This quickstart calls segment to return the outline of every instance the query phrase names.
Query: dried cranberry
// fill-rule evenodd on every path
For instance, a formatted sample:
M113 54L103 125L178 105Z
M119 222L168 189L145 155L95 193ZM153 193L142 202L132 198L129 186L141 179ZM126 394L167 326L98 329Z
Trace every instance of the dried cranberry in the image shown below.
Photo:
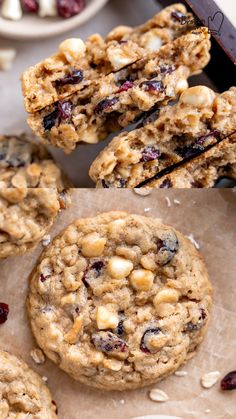
M41 273L39 280L40 278L40 280L42 283L46 281L48 277L49 279L49 277L47 274L46 276L42 274Z
M93 263L90 269L92 269L96 271L98 276L100 275L101 271L104 267L105 265L103 261L98 261L94 263Z
M160 186L160 188L167 189L171 188L173 186L171 181L169 180L171 179L166 178L162 183Z
M161 153L160 154L160 150L157 149L153 146L148 146L144 148L142 152L142 157L140 161L143 162L147 162L155 160L160 157Z
M119 100L118 97L114 97L110 99L104 99L97 104L94 110L96 114L99 114L106 111L106 110L110 110Z
M38 2L35 0L21 0L22 5L23 9L27 12L33 13L38 11L39 5L38 7Z
M221 384L221 389L224 390L231 390L236 389L236 371L233 371L229 373L222 379Z
M52 403L55 407L55 413L58 414L58 408L56 402L53 400L52 399Z
M118 336L122 336L124 332L124 325L125 315L123 311L119 312L119 322L117 328L116 327L115 332Z
M8 317L9 312L9 308L8 304L2 303L0 303L0 324L2 324L6 322Z
M127 183L128 182L124 179L120 179L119 182L119 188L125 188Z
M160 266L164 266L170 262L174 257L179 248L179 243L177 237L174 232L170 232L165 234L165 235L162 239L158 238L156 242L157 248L157 261Z
M103 179L102 182L102 187L105 188L109 188L110 186L110 184L106 181Z
M96 272L96 277L97 277L101 274L101 270L104 268L105 264L103 261L98 261L96 262L95 262L89 267L84 271L84 275L83 276L82 281L84 284L86 288L88 288L90 287L89 278L88 279L90 271L93 270Z
M58 113L58 108L56 107L53 112L52 112L48 115L46 115L43 119L43 124L45 131L48 131L52 129L55 125L58 119L59 114Z
M154 335L158 335L161 331L161 329L159 328L149 328L151 329L147 329L143 335L141 340L140 347L141 351L148 354L153 353L148 347L148 339Z
M59 102L58 103L58 114L61 120L65 120L71 117L72 109L72 103L69 101L61 101Z
M87 280L88 268L87 268L84 273L82 280L83 283L87 289L90 288L90 285Z
M161 73L164 74L169 74L173 73L176 69L177 68L173 65L162 65L160 68Z
M152 80L154 81L146 81L141 83L140 86L140 87L144 87L146 91L151 92L164 92L165 89L163 84L162 81L158 81Z
M207 319L207 314L205 310L202 308L200 308L200 313L199 318L197 323L190 322L185 325L184 331L188 332L192 332L197 331L201 329L205 323L206 317Z
M206 145L207 140L211 138L212 137L216 139L220 139L220 132L216 130L215 130L205 135L198 138L198 139L188 146L180 147L175 148L175 152L183 158L189 158L194 156L204 151L207 146L212 144L210 142Z
M63 86L68 84L72 84L72 85L80 83L83 79L83 74L82 70L78 70L74 69L64 77L63 78L56 81L56 86L58 87Z
M121 85L121 86L117 92L115 93L120 93L126 91L127 91L132 88L134 87L134 83L130 81L126 81L125 83Z
M96 348L101 351L107 353L111 352L118 353L123 353L127 351L128 347L127 343L116 335L110 332L99 332L92 335L92 341Z
M186 21L186 14L185 16L182 12L176 11L175 11L171 13L172 18L177 21L181 23L182 24L184 24Z
M61 17L65 18L69 18L80 13L85 7L86 3L85 4L85 0L57 0L57 5L58 13Z

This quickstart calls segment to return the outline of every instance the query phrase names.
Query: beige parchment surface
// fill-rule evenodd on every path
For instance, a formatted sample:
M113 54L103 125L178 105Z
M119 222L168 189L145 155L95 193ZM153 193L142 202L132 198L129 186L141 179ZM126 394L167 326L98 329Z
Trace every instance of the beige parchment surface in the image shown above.
M200 377L205 373L216 370L220 371L222 377L231 370L236 369L236 305L235 280L236 264L235 259L236 229L236 192L231 190L208 190L174 191L155 190L150 196L142 197L129 190L93 190L79 189L74 191L72 207L66 211L61 212L50 233L52 238L76 218L92 216L99 212L118 209L143 214L149 209L146 215L163 219L166 224L171 224L187 235L192 234L201 247L201 251L206 261L211 279L215 287L213 317L208 334L197 355L183 369L189 373L186 377L173 376L152 387L157 387L165 391L171 399L165 403L156 403L148 399L148 388L136 391L119 393L119 392L106 393L88 388L74 381L56 366L48 360L42 365L36 365L30 356L30 350L35 347L26 315L25 302L28 286L28 277L43 248L41 244L33 251L22 257L11 258L0 262L0 301L8 303L10 307L8 322L0 326L0 347L22 357L30 366L42 376L48 377L48 384L59 407L59 419L109 419L129 419L136 416L164 414L178 416L184 419L236 419L236 391L222 392L218 385L206 391L200 386ZM166 196L170 201L169 207ZM205 412L210 408L210 413Z

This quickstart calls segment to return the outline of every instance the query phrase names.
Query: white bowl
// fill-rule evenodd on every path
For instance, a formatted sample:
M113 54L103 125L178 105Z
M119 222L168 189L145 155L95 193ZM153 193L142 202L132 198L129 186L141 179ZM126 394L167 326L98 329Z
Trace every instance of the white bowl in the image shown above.
M108 0L87 0L87 6L80 14L68 19L64 19L60 17L54 18L40 18L39 16L32 14L25 14L21 20L17 21L13 21L0 17L0 34L5 37L18 40L25 39L33 39L46 38L58 35L73 29L86 22L92 17L106 4Z

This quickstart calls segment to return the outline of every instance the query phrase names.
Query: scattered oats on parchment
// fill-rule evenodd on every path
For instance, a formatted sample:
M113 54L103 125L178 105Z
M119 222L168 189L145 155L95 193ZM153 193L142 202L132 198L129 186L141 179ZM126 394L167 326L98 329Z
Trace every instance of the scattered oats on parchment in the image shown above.
M171 202L169 197L165 197L166 203L167 203L167 207L170 208L171 206Z
M135 193L141 196L146 196L150 195L152 191L150 190L152 189L137 188L135 188L133 189L134 193Z
M169 400L169 398L167 394L163 391L159 389L153 389L149 392L149 396L152 401L159 402L165 402Z
M187 237L195 247L198 251L200 249L200 245L195 239L193 235L194 234L191 234L187 236Z
M186 371L177 371L173 374L178 377L183 377L188 375L188 372Z
M30 353L31 358L33 359L35 363L39 364L43 364L45 361L45 357L41 349L37 348L33 349L32 349Z
M45 235L42 240L42 245L46 247L47 246L50 244L51 240L51 236L49 235Z
M221 375L219 371L212 371L212 372L204 374L201 378L200 382L201 382L202 387L207 389L213 387L218 381Z

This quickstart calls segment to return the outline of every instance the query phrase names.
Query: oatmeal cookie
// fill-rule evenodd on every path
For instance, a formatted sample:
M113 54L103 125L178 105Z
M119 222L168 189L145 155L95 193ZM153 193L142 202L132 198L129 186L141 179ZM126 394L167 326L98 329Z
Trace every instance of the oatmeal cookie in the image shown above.
M26 419L57 419L56 407L51 397L51 394L39 375L29 368L25 363L14 356L4 351L0 351L0 415L1 419L13 419L17 418Z
M57 189L49 188L0 188L0 259L12 256L20 255L31 249L33 249L49 230L61 208L65 208L70 202L70 197L69 192L65 191L59 193Z
M151 188L162 188L166 189L173 188L209 188L214 187L215 183L223 177L226 177L236 181L236 134L230 137L225 139L201 155L194 158L180 167L167 174L159 179L154 179L146 184L146 187Z
M212 290L204 263L194 246L181 234L173 228L161 224L159 220L121 212L109 212L92 218L77 220L58 236L42 255L37 266L32 274L28 299L28 311L33 332L38 344L48 357L74 378L88 385L107 390L118 390L133 389L154 383L177 370L193 353L202 340L207 328L212 301Z
M69 183L44 146L33 143L26 135L16 136L0 136L0 188L34 188L39 187L44 188L57 188L60 192L70 185Z
M163 170L174 168L175 164L184 162L202 153L209 147L217 143L222 139L236 131L236 86L230 89L222 94L218 95L205 86L196 86L183 91L177 104L163 108L146 121L144 127L128 132L122 133L113 139L94 161L90 169L90 176L97 186L108 188L113 187L135 187L156 175L160 177ZM202 155L202 165L204 162L204 155Z
M190 30L191 24L187 23L193 21L193 15L187 12L185 7L181 4L175 4L163 10L146 23L136 28L121 26L113 29L104 40L99 34L91 35L84 43L81 39L68 39L61 44L57 53L25 71L22 76L22 86L26 110L30 113L35 112L75 92L84 90L92 83L96 84L96 80L100 77L122 68L133 63L151 52L159 51L160 47L186 33Z
M45 142L62 148L67 152L71 152L79 142L96 143L105 138L109 133L120 129L141 118L144 112L149 112L154 107L165 103L176 98L178 94L188 87L187 80L190 75L200 71L208 63L210 43L208 29L201 28L180 37L171 43L167 44L152 56L138 61L117 73L113 73L99 80L97 84L97 90L93 94L89 93L88 97L81 99L81 92L73 94L68 98L31 115L28 120L29 125L38 136Z

